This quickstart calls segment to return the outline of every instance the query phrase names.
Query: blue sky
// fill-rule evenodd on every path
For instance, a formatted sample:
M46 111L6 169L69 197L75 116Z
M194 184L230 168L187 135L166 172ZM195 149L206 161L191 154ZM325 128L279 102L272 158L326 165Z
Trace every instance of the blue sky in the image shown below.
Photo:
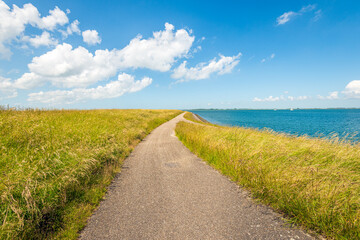
M209 108L296 108L360 107L360 4L356 1L138 1L39 1L0 1L0 105L54 108L159 108L176 109Z

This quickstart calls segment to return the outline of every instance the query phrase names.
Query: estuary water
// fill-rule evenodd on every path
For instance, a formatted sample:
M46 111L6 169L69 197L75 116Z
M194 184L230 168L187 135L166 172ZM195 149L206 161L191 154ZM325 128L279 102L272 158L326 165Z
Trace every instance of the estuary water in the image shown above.
M212 123L222 125L248 127L260 129L266 128L271 129L277 132L282 132L297 135L307 135L312 137L316 137L320 136L325 137L329 137L335 134L342 138L349 135L347 138L356 141L360 141L360 109L296 109L292 110L288 109L289 110L188 110L202 117Z

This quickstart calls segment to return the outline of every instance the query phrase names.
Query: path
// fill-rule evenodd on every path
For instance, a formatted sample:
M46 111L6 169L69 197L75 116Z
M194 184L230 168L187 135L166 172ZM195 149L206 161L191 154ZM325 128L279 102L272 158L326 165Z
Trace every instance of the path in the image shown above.
M89 221L87 227L82 231L81 239L220 239L311 239L313 238L299 230L286 227L280 216L265 206L256 204L249 198L248 193L209 166L189 151L175 136L174 129L177 122L183 120L183 114L157 128L140 143L125 162L122 171L111 185L105 199Z

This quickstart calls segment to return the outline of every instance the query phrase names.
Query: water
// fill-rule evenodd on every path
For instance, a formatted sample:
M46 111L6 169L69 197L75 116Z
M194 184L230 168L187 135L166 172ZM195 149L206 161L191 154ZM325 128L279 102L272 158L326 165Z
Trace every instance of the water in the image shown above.
M288 110L204 110L189 110L192 112L197 114L212 123L222 125L248 127L261 129L268 128L278 132L283 132L298 135L306 135L314 137L319 136L329 137L335 133L342 138L348 134L353 135L352 140L356 141L360 141L360 113L360 109L313 109L301 110L297 109L292 111Z

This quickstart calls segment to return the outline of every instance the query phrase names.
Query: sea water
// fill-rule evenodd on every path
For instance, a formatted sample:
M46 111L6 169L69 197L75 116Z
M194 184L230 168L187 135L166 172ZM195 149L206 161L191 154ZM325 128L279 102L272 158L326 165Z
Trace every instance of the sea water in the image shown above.
M266 128L271 129L277 132L282 132L297 135L307 135L313 137L332 137L334 134L342 138L346 137L355 141L360 141L360 109L299 109L277 110L273 110L189 110L192 112L202 117L212 123L221 125L247 127L262 129Z

